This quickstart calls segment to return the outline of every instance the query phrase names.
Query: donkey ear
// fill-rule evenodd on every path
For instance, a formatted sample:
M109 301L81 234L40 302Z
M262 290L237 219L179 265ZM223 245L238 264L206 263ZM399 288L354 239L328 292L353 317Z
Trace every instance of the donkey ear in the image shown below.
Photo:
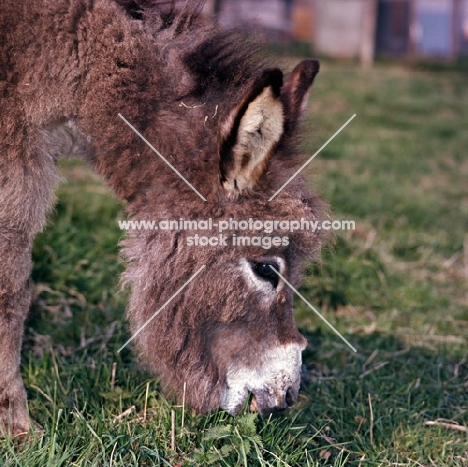
M229 195L234 197L241 193L243 189L252 188L264 171L271 153L283 134L284 114L280 94L283 81L282 71L278 69L266 69L254 82L250 91L241 104L233 110L221 129L220 162L220 176L223 187L228 191Z
M292 133L301 121L306 112L309 90L312 83L319 70L319 61L309 59L301 62L295 67L286 81L281 91L281 99L284 105L286 117L285 126L285 133L289 134Z

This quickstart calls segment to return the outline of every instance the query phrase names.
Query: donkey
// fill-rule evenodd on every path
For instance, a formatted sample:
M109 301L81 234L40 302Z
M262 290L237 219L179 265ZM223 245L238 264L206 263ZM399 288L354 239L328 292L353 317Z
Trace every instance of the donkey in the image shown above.
M313 60L301 61L285 80L281 70L266 63L241 29L222 30L201 15L201 1L188 1L179 9L176 2L141 0L5 0L0 11L0 432L13 435L26 434L29 426L25 389L20 372L20 356L23 328L32 296L31 271L31 247L35 234L41 231L53 203L58 178L56 164L59 157L80 157L99 174L125 204L129 217L136 220L185 219L301 219L320 220L327 216L327 207L298 175L269 202L269 198L290 178L303 161L298 150L298 129L319 63ZM122 255L129 263L122 281L132 286L127 313L137 355L148 369L159 376L168 397L181 398L185 387L186 403L201 412L222 408L235 416L247 403L262 416L283 411L295 403L300 385L301 353L307 343L294 326L291 290L282 278L297 286L305 261L317 260L325 239L320 231L290 231L286 241L267 249L260 245L189 246L187 230L131 230L122 243ZM122 115L179 171L181 178L118 116ZM203 270L154 318L154 313L203 266ZM250 228L227 235L258 235L258 231ZM186 182L203 194L204 201Z

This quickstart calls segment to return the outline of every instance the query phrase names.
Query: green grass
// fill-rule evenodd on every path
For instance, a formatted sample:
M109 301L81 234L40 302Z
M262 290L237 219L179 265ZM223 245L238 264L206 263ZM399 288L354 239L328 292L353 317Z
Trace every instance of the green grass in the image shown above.
M68 182L60 186L58 204L49 227L35 242L33 275L38 294L26 328L22 371L28 392L30 413L44 427L44 436L19 446L10 440L0 440L0 466L150 466L154 465L285 466L424 466L451 467L468 466L468 294L468 88L464 73L409 70L393 66L379 66L369 72L324 62L310 100L305 151L312 154L355 112L358 117L308 166L308 174L333 208L333 219L355 219L357 230L338 234L336 245L325 250L323 265L310 265L300 291L358 350L354 353L297 298L295 302L298 326L311 343L303 356L309 372L297 405L288 417L265 421L247 413L235 419L221 412L202 416L172 405L160 394L158 382L138 368L130 351L115 352L129 335L124 317L126 295L118 290L118 275L124 267L118 258L117 244L122 235L115 220L124 216L121 207L101 182L78 162L66 161L61 169ZM171 410L175 415L175 450L171 449ZM115 361L116 373L112 384L112 368Z

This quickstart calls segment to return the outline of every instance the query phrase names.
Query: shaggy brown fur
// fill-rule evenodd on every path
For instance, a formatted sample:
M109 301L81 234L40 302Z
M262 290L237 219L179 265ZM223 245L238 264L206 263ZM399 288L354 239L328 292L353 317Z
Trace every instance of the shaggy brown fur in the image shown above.
M0 399L0 431L17 434L28 430L25 392L19 370L22 327L30 303L30 252L34 235L41 230L55 194L57 157L67 156L83 157L127 205L128 214L136 219L301 219L322 219L324 207L299 176L270 203L266 201L296 169L300 161L296 147L296 129L308 89L319 67L314 60L301 63L284 84L280 69L266 68L239 31L220 31L199 17L200 2L187 2L182 12L165 2L114 0L3 0L0 12ZM259 290L251 286L238 261L245 259L252 265L283 257L287 279L297 285L303 258L317 257L322 240L318 235L303 231L289 234L289 246L265 250L259 247L187 247L186 237L194 232L135 231L123 243L123 256L131 262L123 278L133 286L128 313L133 333L204 263L207 268L134 339L143 362L161 377L166 390L178 396L187 382L187 403L203 412L220 406L230 383L227 375L232 368L252 370L267 361L266 351L291 345L304 348L304 340L295 327L292 314L292 292L286 287L272 287L261 277ZM118 117L120 112L208 199L205 203L151 150ZM255 394L261 414L285 407L284 394L278 396L283 402L267 403L268 386ZM299 384L291 383L286 395L287 406L293 404ZM243 401L228 405L224 407L236 414ZM257 125L256 135L248 128ZM242 235L259 235L243 230Z

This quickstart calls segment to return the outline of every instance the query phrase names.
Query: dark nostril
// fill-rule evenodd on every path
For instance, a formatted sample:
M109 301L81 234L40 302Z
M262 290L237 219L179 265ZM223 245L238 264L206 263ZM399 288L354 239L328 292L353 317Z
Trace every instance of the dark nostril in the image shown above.
M295 401L294 394L293 396L293 391L291 387L289 387L286 392L285 400L288 407L292 407L294 405Z

